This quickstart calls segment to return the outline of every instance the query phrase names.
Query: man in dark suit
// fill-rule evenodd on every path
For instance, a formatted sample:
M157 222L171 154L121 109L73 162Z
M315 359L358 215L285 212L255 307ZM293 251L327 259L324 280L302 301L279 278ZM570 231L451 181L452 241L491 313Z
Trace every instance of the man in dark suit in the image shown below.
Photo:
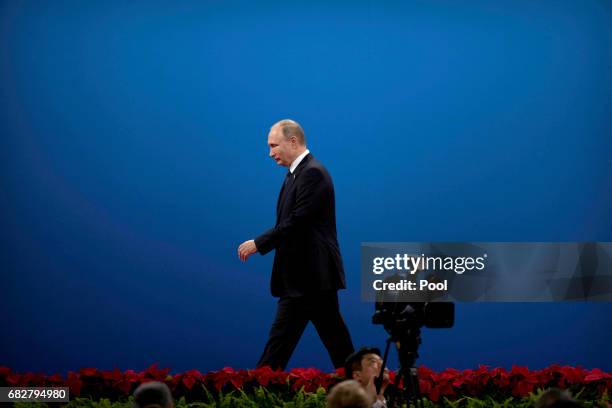
M339 311L337 290L345 287L345 276L336 233L335 200L332 179L323 165L315 159L306 147L304 132L297 122L290 120L283 120L272 126L268 137L269 155L280 165L289 168L277 202L277 216L275 226L254 239L246 241L239 246L238 255L243 262L256 251L263 255L276 249L271 279L271 292L274 297L279 297L277 311L264 351L257 365L285 369L288 362L308 322L312 321L331 358L334 368L342 367L346 359L354 350L350 335Z

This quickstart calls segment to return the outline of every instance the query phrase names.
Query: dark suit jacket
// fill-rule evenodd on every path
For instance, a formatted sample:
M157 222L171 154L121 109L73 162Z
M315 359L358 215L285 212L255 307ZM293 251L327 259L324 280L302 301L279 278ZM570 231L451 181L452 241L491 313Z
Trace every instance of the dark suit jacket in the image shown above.
M271 292L274 297L288 296L295 297L323 290L336 290L345 287L344 269L337 239L335 209L335 198L332 180L325 167L309 153L294 171L294 180L286 187L284 183L277 202L277 217L275 227L267 231L255 239L256 248L262 255L276 249L271 279Z

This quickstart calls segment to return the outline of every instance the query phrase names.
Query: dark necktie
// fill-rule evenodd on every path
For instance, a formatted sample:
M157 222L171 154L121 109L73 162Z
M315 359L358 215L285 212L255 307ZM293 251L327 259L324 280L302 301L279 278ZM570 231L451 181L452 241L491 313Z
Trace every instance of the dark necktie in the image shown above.
M293 174L289 171L288 170L284 183L284 187L285 191L290 187L294 179L294 178Z
M277 217L288 190L292 183L294 179L294 176L290 173L292 172L288 171L283 184L277 203ZM278 218L277 221L278 223Z

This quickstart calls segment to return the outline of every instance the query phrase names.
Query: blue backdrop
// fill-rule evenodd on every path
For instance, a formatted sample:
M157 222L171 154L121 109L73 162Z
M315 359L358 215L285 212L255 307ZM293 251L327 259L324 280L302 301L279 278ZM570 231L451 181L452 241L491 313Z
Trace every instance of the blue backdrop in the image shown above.
M1 266L0 363L16 370L61 372L86 366L140 370L156 361L174 371L254 366L264 345L276 304L268 292L272 254L240 263L235 248L274 224L274 206L285 172L267 157L267 130L272 123L287 116L303 124L311 151L330 169L336 188L339 238L347 272L348 290L341 292L341 306L356 345L383 345L385 332L369 323L373 308L359 299L359 244L365 241L547 241L612 240L612 4L607 1L484 1L461 2L437 0L404 2L298 3L64 1L42 2L3 1L0 7ZM533 369L557 363L612 369L612 304L559 303L509 304L458 304L455 329L425 331L420 362L432 368L527 365ZM332 364L311 325L289 364L330 370Z

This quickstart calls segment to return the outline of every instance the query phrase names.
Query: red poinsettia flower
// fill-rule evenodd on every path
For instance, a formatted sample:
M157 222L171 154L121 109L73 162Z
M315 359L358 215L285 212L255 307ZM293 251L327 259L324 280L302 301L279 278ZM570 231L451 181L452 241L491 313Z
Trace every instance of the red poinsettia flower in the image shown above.
M123 377L118 381L113 384L113 388L119 389L121 391L126 395L127 395L141 383L141 379L140 374L132 370L127 370L123 373Z
M81 368L79 371L82 377L94 377L99 375L99 373L98 369L94 368Z
M586 375L586 371L580 367L563 366L557 368L555 376L558 378L556 386L562 388L566 388L573 384L582 384Z
M69 387L70 393L72 395L79 396L83 383L80 378L79 374L69 371L68 374L67 379L65 384Z
M184 386L190 391L197 382L202 382L203 376L200 371L194 369L192 370L186 371L182 376L181 381Z
M111 383L111 384L119 381L122 380L123 376L122 372L117 368L113 369L115 370L109 371L105 371L101 372L102 379L106 382Z
M249 371L250 377L254 379L258 384L263 386L267 386L276 379L278 375L281 371L274 371L270 366L266 366L258 368L253 370Z
M232 382L232 380L236 381L234 377L237 373L233 368L229 367L224 367L222 370L215 372L210 373L208 377L213 381L214 386L217 390L221 390L222 387L227 384Z
M6 382L10 385L17 386L19 382L21 376L19 374L13 373L9 373L6 377Z
M139 374L140 380L149 379L157 381L162 381L162 382L166 380L170 371L170 368L165 368L161 369L157 368L159 363L154 363L145 370Z
M9 367L1 366L0 367L0 378L4 378L8 376L11 372L11 370Z
M612 379L612 375L608 373L606 373L601 370L597 368L593 369L591 372L584 377L584 382L591 382L603 380Z
M64 380L62 376L58 373L52 375L47 378L47 382L52 386L61 386L64 382Z
M432 383L431 381L419 378L419 388L421 393L426 396L430 395L432 388Z
M491 370L491 377L493 384L502 390L505 390L510 384L510 376L508 372L503 368L495 368Z
M512 386L512 395L519 397L523 397L534 391L536 387L539 383L538 372L530 371L527 367L513 366L510 372L510 379Z
M292 387L293 390L298 390L302 388L307 392L312 392L317 390L321 384L323 379L322 372L315 368L295 368L290 371L289 376L289 380L293 382Z

